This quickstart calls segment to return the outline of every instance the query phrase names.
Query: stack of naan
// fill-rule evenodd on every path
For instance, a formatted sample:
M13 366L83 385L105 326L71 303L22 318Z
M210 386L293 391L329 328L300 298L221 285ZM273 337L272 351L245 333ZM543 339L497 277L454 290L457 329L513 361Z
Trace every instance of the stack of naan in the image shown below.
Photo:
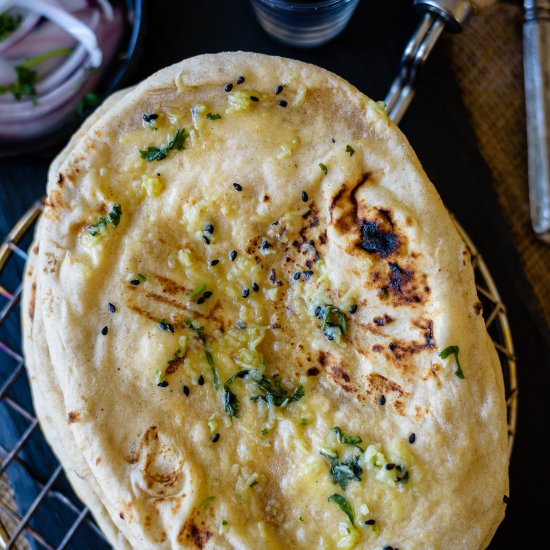
M199 56L162 70L134 88L115 94L89 119L51 166L45 204L26 272L23 315L26 355L37 413L45 433L74 487L115 548L328 548L475 549L487 546L503 516L508 493L506 412L502 377L496 352L485 329L468 250L405 138L378 105L339 77L317 67L282 58L240 52Z

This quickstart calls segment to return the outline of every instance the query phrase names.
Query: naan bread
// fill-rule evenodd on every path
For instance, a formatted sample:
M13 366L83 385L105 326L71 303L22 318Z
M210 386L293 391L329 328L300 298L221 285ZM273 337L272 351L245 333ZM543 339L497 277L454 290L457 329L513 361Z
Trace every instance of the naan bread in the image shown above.
M95 494L126 540L135 548L355 548L481 548L486 546L504 514L503 496L508 494L506 416L501 370L481 316L468 251L406 140L378 106L340 78L309 64L255 54L229 53L196 57L157 73L106 109L64 153L50 172L47 203L40 230L35 292L42 323L27 339L27 354L34 349L33 370L45 369L62 399L53 399L50 408L65 416L74 444L65 460L85 461L89 495ZM37 361L37 350L50 355L51 361Z

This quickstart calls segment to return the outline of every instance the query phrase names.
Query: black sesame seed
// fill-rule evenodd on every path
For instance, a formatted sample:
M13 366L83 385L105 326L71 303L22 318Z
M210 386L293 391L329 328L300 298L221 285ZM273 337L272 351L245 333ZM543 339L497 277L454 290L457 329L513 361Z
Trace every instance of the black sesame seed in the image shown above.
M374 525L376 523L374 519L369 519L364 522L365 525Z
M188 386L186 385L184 385L183 388L183 392L185 396L189 396L190 394L190 390Z
M256 292L260 291L259 290L259 285L255 282L253 282L252 285L252 289Z
M207 223L204 228L204 230L206 233L213 234L214 232L214 225L211 223Z
M250 96L250 100L254 102L258 102L259 100L259 98L255 96Z
M211 441L214 443L215 443L220 439L220 435L221 434L217 433L215 434L211 437Z
M357 311L358 307L358 306L354 304L355 305L350 306L350 308L348 310L350 314L354 314Z
M210 240L206 235L202 235L202 240L208 245L210 244Z
M247 298L249 295L249 288L245 288L242 292L242 296L243 298Z
M239 85L245 82L245 77L241 75L237 77L236 82Z
M408 440L410 444L414 444L416 439L416 437L415 433L411 433Z
M168 381L165 380L157 384L158 386L163 388L168 386L169 385Z
M233 84L231 83L229 83L225 85L224 89L226 92L230 92L233 88Z
M386 400L384 395L381 395L379 398L378 402L381 406L385 405Z
M295 272L293 276L294 280L299 280L301 276L301 273L299 272Z
M116 312L116 308L111 302L110 304L109 302L108 307L109 312L113 313Z
M158 118L158 114L154 113L149 113L151 114L144 114L143 116L143 120L148 123L149 123Z
M204 296L202 296L197 299L197 304L201 305L202 304L206 301L205 300Z
M139 279L134 279L130 281L130 284L134 286L136 286L140 284L140 283Z
M205 300L211 297L213 293L212 291L206 291L202 296Z
M277 102L278 106L283 107L287 107L288 103L286 100L281 100Z
M237 255L237 251L234 250L229 253L229 258L232 262L233 261L236 259Z
M236 183L233 183L233 187L239 192L243 191L242 190L242 186L238 183L234 182Z
M283 91L283 86L281 85L277 85L279 86L276 86L275 90L275 94L278 95Z
M107 336L108 331L108 327L106 326L104 326L101 331L101 334L105 336L106 334Z
M198 378L197 382L199 386L200 386L204 385L205 381L203 374L202 376L201 374Z
M263 240L261 244L261 248L262 250L266 250L272 247L272 246L267 240Z
M167 323L163 322L165 321L161 321L157 323L160 330L166 330L168 327Z
M307 202L309 199L308 195L306 191L302 191L301 198L303 202Z
M168 330L171 334L174 334L174 328L172 324L166 323L166 326Z
M503 501L506 505L509 501L509 497L508 495L504 495L503 497Z
M218 258L213 260L212 259L209 263L210 266L216 266L219 262Z
M303 276L305 280L309 280L313 274L313 271L309 270L303 272Z
M386 470L391 470L395 468L395 464L393 463L389 463L385 465Z

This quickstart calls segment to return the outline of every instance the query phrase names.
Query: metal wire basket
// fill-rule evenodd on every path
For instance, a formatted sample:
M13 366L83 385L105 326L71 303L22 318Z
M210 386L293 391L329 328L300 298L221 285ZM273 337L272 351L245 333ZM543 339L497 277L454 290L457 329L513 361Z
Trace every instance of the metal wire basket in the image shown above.
M0 248L0 367L5 363L8 368L0 371L8 373L0 377L0 407L11 409L12 416L22 419L18 430L19 436L8 445L0 444L0 479L11 468L17 468L19 475L25 475L37 488L32 504L19 512L13 504L8 502L8 495L0 494L0 516L10 520L10 527L0 525L0 546L8 549L33 547L52 549L67 549L77 531L86 529L85 540L91 549L109 548L108 543L93 521L88 509L80 503L67 482L62 468L52 455L51 473L45 477L36 472L25 456L34 436L40 433L40 428L32 407L24 359L21 350L21 334L19 328L19 305L22 289L22 275L35 224L42 210L42 205L37 202L14 227ZM511 453L516 425L517 405L517 389L516 366L513 344L505 309L493 280L481 256L463 229L457 224L458 229L471 250L479 298L483 304L484 318L500 358L504 376L508 415L509 452ZM6 288L4 282L8 275L12 278L16 272L19 283L14 290ZM56 540L51 541L50 526L56 521ZM10 324L16 327L16 333L10 335L8 329Z

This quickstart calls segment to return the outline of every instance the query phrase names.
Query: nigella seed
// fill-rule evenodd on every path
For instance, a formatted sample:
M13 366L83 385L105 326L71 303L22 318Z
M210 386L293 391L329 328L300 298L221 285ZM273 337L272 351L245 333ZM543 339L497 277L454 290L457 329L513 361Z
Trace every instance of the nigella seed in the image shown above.
M301 198L303 202L307 202L309 199L308 195L306 191L302 191Z
M172 324L166 323L166 326L168 330L171 334L174 334L174 329Z
M219 262L219 260L218 259L214 259L209 262L210 266L216 266Z
M379 398L378 402L381 406L385 405L386 400L384 395L381 395Z
M408 440L410 444L414 444L416 439L416 437L415 433L411 433Z
M252 289L256 292L260 291L259 290L259 285L255 282L253 282L252 285Z
M143 117L142 117L145 122L149 123L158 118L158 114L154 113L149 113L151 114L144 114Z
M254 102L258 102L259 100L259 98L255 96L250 96L250 100Z
M108 331L108 327L106 326L104 326L101 332L101 334L105 336L106 334L107 336Z
M164 321L160 321L158 324L159 329L164 331L165 330L169 327L168 326Z
M376 523L374 519L369 519L364 522L365 525L374 525Z
M110 304L109 302L108 307L109 312L113 313L116 312L116 308L111 302Z
M281 100L277 102L278 106L282 107L284 107L282 108L287 107L288 103L286 100Z
M225 85L224 89L226 92L230 92L233 88L233 84L231 83L229 83Z
M358 306L354 304L355 305L350 306L350 308L348 310L350 314L353 314L357 312Z
M212 291L206 291L202 296L205 300L211 297L213 293Z
M237 251L234 250L229 253L229 258L232 262L233 261L236 259L237 255Z
M261 248L262 250L266 250L272 247L272 246L267 240L263 240L261 244Z
M211 437L211 441L214 443L215 443L220 439L220 435L221 434L217 433L215 434Z
M202 240L208 245L210 245L210 240L206 235L202 235Z
M323 314L323 310L322 306L317 306L314 312L315 317L320 318L322 318Z
M305 271L304 270L303 276L305 280L309 280L313 274L313 271L309 270Z
M190 394L190 390L188 386L186 385L183 386L183 391L184 395L188 397Z
M241 75L237 77L236 82L239 85L245 82L245 77Z
M157 384L158 386L163 388L168 386L169 385L168 381L165 380Z
M299 272L295 272L293 276L294 280L299 280L301 276L301 273Z
M249 288L245 288L242 292L242 296L243 298L247 298L249 295Z
M214 225L211 223L207 223L204 228L204 230L206 233L213 234L214 232Z
M234 184L233 182L233 187L239 192L241 192L243 188L242 189L242 185L239 185L241 184L235 182Z
M276 86L275 90L275 94L278 95L283 91L283 85L279 85L277 86Z
M139 279L134 279L130 281L130 284L134 286L136 286L140 284L140 283Z
M242 320L238 320L236 323L237 328L240 328L238 329L243 330L247 328L247 324L243 321Z
M388 463L388 465L387 463L385 467L386 469L387 470L391 470L395 468L395 464L393 463Z
M383 550L394 550L393 547L389 546L385 546L384 545Z
M206 301L205 300L204 296L202 296L197 299L197 304L201 305L202 304Z
M203 374L202 376L201 374L198 378L197 382L199 386L200 386L204 385L205 381Z

